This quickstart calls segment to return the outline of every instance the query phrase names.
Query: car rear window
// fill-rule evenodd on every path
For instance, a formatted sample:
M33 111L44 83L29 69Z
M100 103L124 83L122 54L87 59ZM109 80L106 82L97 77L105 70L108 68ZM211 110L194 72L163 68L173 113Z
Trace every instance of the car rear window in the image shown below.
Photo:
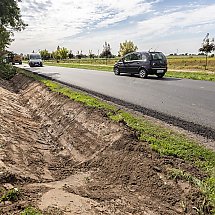
M163 53L157 52L159 53L151 53L152 60L165 60L166 58Z

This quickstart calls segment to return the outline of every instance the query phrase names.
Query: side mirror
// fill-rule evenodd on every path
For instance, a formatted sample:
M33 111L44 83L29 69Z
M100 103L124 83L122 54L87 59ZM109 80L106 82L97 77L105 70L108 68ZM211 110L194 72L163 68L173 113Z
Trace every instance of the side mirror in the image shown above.
M125 59L123 57L122 60L123 64L125 61Z

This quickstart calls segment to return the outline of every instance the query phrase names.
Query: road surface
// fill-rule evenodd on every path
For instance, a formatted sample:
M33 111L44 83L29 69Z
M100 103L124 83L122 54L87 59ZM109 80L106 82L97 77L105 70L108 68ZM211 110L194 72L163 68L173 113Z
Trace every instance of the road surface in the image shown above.
M27 65L22 65L21 67L57 80L63 82L105 95L111 97L122 100L131 104L137 105L163 114L178 118L185 121L195 123L195 124L211 128L215 131L215 82L191 80L187 79L168 78L158 79L152 76L147 79L141 79L137 77L122 76L115 76L113 73L100 71L58 67L51 66L37 67L31 68Z

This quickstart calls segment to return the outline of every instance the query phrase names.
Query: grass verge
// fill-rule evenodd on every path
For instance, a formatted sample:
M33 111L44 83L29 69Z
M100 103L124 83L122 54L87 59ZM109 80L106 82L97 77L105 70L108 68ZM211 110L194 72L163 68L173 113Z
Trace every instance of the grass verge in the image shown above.
M113 71L113 67L114 66L110 65L100 64L102 65L96 64L97 65L93 64L85 64L69 63L54 63L46 62L45 65L52 66L56 66L70 68L88 69L93 70L106 71L111 72Z
M206 72L181 72L171 71L171 68L165 75L165 77L185 78L188 79L198 80L215 81L215 74ZM111 65L102 65L86 64L68 63L56 63L46 62L45 65L72 68L86 69L103 71L112 72L113 70L113 66Z
M198 80L215 81L215 74L211 73L203 72L180 72L168 71L165 76L168 77L184 78L189 79Z
M47 86L51 90L62 94L66 96L75 101L80 102L87 106L101 109L106 112L107 116L112 120L116 122L123 122L129 127L136 131L139 135L139 140L148 142L153 150L157 152L161 155L170 156L176 157L190 162L197 167L203 170L207 174L207 178L200 182L195 184L201 190L208 200L213 207L215 209L215 152L212 151L204 147L199 145L195 142L184 135L167 128L160 125L157 125L148 120L144 118L135 116L130 113L120 110L115 106L111 105L96 98L90 96L84 93L74 91L67 87L61 85L52 81L46 79L42 77L23 70L19 70L20 72L41 82ZM205 187L205 191L201 188ZM214 209L213 214L215 214L215 211Z

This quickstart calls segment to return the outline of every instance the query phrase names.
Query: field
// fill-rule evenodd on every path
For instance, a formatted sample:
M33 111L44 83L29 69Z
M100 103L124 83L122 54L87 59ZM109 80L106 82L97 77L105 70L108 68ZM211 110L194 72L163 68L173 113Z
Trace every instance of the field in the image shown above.
M192 57L169 57L168 60L168 65L169 69L183 69L200 70L205 70L206 61L205 57L194 57L190 56ZM215 72L215 58L213 57L214 58L210 57L212 58L208 58L208 64L207 68L210 72L211 71Z

